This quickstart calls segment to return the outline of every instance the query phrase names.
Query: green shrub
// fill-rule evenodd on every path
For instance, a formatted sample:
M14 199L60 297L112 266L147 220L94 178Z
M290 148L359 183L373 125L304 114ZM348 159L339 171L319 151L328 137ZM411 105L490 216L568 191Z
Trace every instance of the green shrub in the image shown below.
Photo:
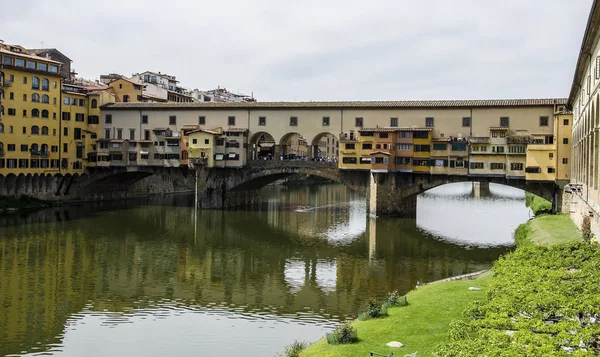
M351 326L350 322L346 322L335 329L332 333L326 334L326 337L328 344L349 344L354 343L358 341L357 330Z
M405 306L408 304L406 295L402 296L399 294L398 289L394 291L389 293L387 297L386 302L388 306Z
M368 320L368 319L384 317L388 315L387 311L388 307L388 303L378 303L375 299L371 299L367 302L365 311L359 312L359 320Z
M589 217L585 216L583 220L582 227L582 237L585 242L591 242L593 235L591 231L591 221Z
M300 352L306 348L308 343L304 342L294 341L294 343L286 347L284 353L284 357L299 357Z

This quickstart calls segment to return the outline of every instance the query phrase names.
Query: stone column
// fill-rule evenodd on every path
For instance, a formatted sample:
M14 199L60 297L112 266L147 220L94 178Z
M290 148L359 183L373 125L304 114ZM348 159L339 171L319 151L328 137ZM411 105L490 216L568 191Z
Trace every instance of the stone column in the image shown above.
M274 160L280 160L281 155L283 155L282 148L282 146L280 145L275 145L273 146L274 156Z
M420 191L420 182L411 177L412 174L390 173L370 173L370 179L368 191L368 212L370 216L387 216L406 217L411 218L416 217L416 209L417 195Z

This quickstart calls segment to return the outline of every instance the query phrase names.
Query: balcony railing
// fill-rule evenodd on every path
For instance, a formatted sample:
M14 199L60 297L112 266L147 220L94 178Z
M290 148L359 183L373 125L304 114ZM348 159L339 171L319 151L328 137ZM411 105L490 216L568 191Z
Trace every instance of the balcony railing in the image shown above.
M45 151L41 151L40 154L40 156L45 158L49 157L49 152Z
M32 150L30 151L31 155L32 156L40 156L40 151L38 150Z

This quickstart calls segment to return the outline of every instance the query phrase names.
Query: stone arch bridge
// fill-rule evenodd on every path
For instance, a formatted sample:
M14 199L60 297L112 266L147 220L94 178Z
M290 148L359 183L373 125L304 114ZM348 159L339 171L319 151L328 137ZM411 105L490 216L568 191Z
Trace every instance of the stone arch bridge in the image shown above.
M479 182L484 184L495 183L522 189L535 194L552 202L555 211L560 211L562 206L562 188L552 181L534 182L523 179L508 179L504 177L494 177L420 174L414 173L372 173L366 170L339 170L336 163L289 160L259 161L249 161L247 166L241 169L215 169L198 171L199 206L203 208L236 209L256 208L260 202L259 189L271 183L295 175L310 175L322 177L345 185L352 190L367 194L369 214L380 216L395 216L410 217L416 214L416 197L427 190L450 183L461 182Z
M199 207L217 209L256 209L260 202L259 192L261 188L276 181L296 175L312 175L335 181L367 196L369 214L380 216L415 216L417 195L431 189L448 183L467 182L497 183L525 190L553 202L553 211L562 210L562 187L552 181L536 182L498 177L418 174L414 173L372 173L366 170L339 170L336 163L294 160L252 160L243 168L215 168L207 169L200 165L193 169L186 167L126 167L92 168L85 174L71 174L14 175L0 176L0 195L12 196L29 195L50 200L73 201L95 201L137 197L158 194L182 192L194 192L197 184Z

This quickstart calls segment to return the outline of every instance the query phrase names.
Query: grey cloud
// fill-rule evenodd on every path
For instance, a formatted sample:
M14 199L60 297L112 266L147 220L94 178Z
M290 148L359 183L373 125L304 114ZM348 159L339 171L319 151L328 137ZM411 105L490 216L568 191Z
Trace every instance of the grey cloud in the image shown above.
M100 74L114 71L127 74L148 69L176 75L183 86L207 89L218 85L245 92L253 91L259 100L331 100L475 98L564 96L568 94L576 59L592 0L498 0L414 1L410 0L336 1L309 0L292 2L271 0L214 2L139 0L94 2L61 0L27 0L3 4L3 11L12 15L3 20L1 39L9 43L18 43L28 47L39 47L42 40L47 47L57 47L74 60L74 68L83 76L96 79Z

